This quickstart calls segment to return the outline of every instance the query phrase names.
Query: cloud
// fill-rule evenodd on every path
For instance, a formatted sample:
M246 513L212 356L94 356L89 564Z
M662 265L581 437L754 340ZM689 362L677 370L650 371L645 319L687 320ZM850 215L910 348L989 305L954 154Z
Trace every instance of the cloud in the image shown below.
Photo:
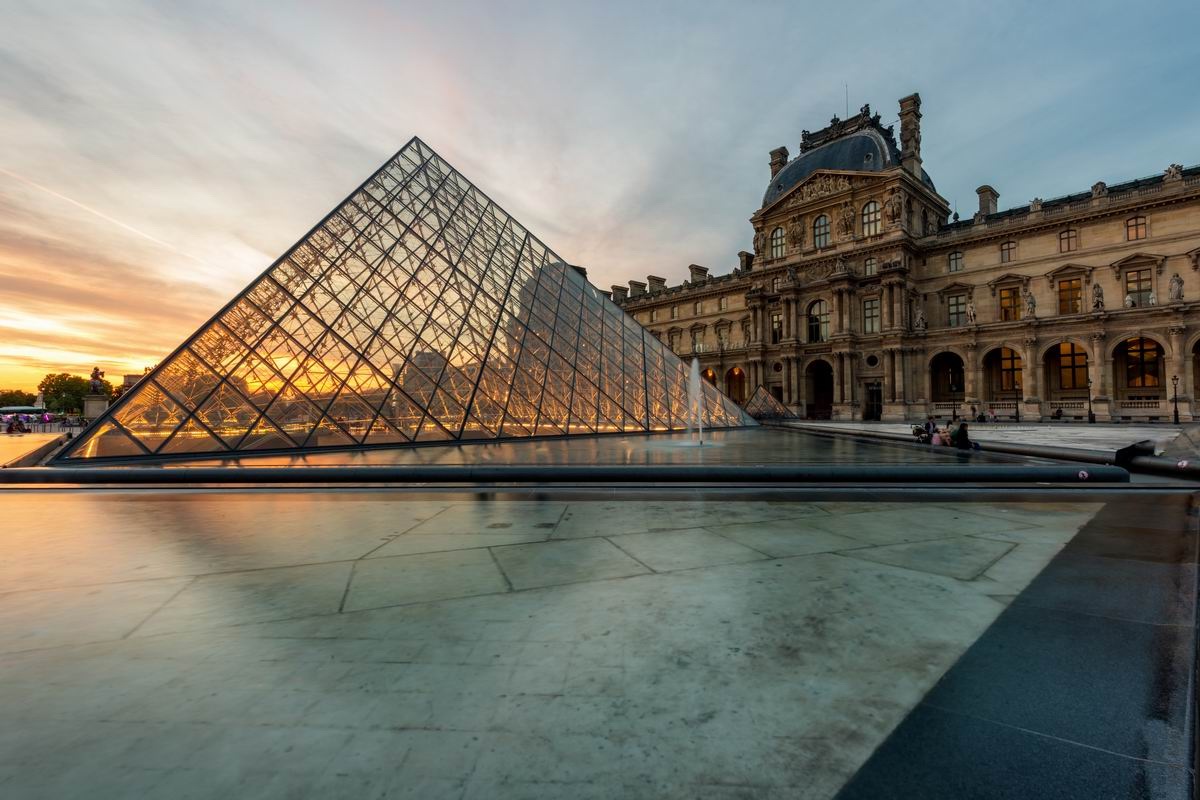
M896 98L918 90L924 98L924 163L943 194L970 213L978 184L993 183L1014 204L1160 170L1172 161L1196 162L1200 107L1180 100L1192 96L1196 4L1094 5L1086 13L1045 4L860 3L816 8L796 3L660 3L390 2L371 0L300 4L112 0L102 3L27 3L6 9L0 59L0 166L166 244L159 245L0 173L0 320L24 320L47 341L47 353L73 353L137 367L170 349L286 249L412 135L419 134L479 186L601 287L654 273L679 282L692 261L726 273L751 239L748 222L766 186L768 150L783 143L795 153L800 133L865 102L894 119ZM28 379L30 352L0 349L0 384Z

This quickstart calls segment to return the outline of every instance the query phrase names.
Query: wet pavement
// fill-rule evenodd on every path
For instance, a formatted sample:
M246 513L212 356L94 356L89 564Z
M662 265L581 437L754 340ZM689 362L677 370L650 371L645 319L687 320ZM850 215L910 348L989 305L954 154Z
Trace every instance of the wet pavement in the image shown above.
M0 562L0 715L0 794L15 797L360 797L493 798L834 797L899 725L938 757L936 738L920 720L980 697L970 674L945 687L960 656L1012 677L967 713L983 718L1010 711L997 725L1044 727L1061 748L1130 750L1157 734L1150 758L1170 776L1180 777L1191 661L1181 666L1177 648L1150 648L1125 628L1105 641L1105 656L1089 656L1083 690L1031 663L1053 626L1029 635L1033 653L987 639L996 620L1051 611L1153 633L1194 609L1194 581L1173 567L1194 563L1195 533L1139 537L1136 509L1153 507L1176 527L1189 525L1184 495L1012 494L987 500L943 494L917 502L866 501L853 494L582 492L558 495L256 489L248 491L4 491L6 558ZM1146 733L1106 739L1083 711L1095 686L1131 697L1102 718L1110 728ZM1021 706L1001 695L1041 681L1047 691ZM1034 578L1062 551L1072 558L1061 579ZM1108 592L1110 567L1129 594ZM1147 708L1159 711L1151 726L1132 719ZM950 699L921 704L931 688ZM859 796L884 796L868 783ZM1041 706L1041 721L1020 714Z

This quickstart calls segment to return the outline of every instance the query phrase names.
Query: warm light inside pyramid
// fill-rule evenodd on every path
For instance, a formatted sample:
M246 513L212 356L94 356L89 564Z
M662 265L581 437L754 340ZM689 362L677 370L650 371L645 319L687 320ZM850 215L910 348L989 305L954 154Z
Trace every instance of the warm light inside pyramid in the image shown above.
M661 343L419 140L414 139L298 244L86 430L61 459L304 449L540 436L676 430L688 427L688 368ZM703 382L705 427L753 425L741 409L707 382Z

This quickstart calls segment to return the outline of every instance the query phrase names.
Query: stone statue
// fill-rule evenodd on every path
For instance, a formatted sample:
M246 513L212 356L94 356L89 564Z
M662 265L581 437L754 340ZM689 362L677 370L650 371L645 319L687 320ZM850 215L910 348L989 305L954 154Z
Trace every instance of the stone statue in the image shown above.
M102 382L105 373L95 366L90 377L89 385L91 394L102 394L104 390Z
M1179 164L1171 164L1164 172L1164 182L1170 182L1182 180L1183 176L1182 175L1183 167Z
M891 225L895 225L899 223L903 215L903 197L899 191L893 191L886 201L885 206L885 211L887 222Z
M923 308L919 306L917 307L913 325L914 331L923 332L927 330L927 320Z
M1135 304L1134 300L1131 294L1127 293L1124 300L1124 304L1125 308L1134 308Z
M969 301L966 306L965 310L967 323L970 325L976 324L977 314L976 308L973 301Z
M1184 300L1183 293L1184 288L1182 278L1178 273L1174 273L1169 283L1169 289L1168 298L1170 302L1178 302Z
M794 284L798 282L797 268L793 265L786 268L787 279Z
M847 202L842 205L839 220L839 230L842 236L848 238L852 236L854 231L854 217L855 215L853 205Z
M1102 181L1097 181L1091 188L1092 198L1098 198L1106 196L1108 192L1106 183Z
M1157 305L1156 296L1152 290L1148 295L1147 306L1153 306Z
M1033 294L1028 288L1023 291L1023 298L1025 305L1025 316L1031 318L1036 316L1036 299Z
M1098 283L1093 284L1092 297L1092 307L1093 311L1100 311L1104 310L1105 305L1102 287Z
M753 241L754 252L757 254L763 254L765 242L765 235L762 230L756 230Z
M805 228L802 218L797 216L790 219L787 228L787 235L788 241L793 250L800 250L803 246L805 238Z

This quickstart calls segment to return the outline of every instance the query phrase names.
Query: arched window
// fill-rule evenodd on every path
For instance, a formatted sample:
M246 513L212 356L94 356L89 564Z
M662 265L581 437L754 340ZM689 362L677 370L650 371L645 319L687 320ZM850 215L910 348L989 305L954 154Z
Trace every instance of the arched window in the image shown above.
M828 216L821 214L813 221L813 238L814 246L818 248L824 248L829 246L830 242L830 225Z
M1128 241L1133 241L1147 238L1147 224L1146 217L1138 215L1127 219L1126 224L1126 233Z
M865 204L862 210L862 231L864 236L871 236L876 235L880 232L881 212L878 202L872 200Z
M1000 259L1001 263L1008 263L1013 261L1016 259L1017 251L1017 244L1014 240L1002 243L1000 251L1001 257Z
M770 258L782 258L785 253L785 235L783 227L776 227L770 235Z
M827 303L821 299L810 304L808 308L808 339L809 343L826 342L829 337L829 312Z
M1059 247L1060 253L1075 252L1078 248L1078 232L1074 229L1069 229L1059 233Z
M1126 385L1130 388L1148 388L1160 386L1159 367L1160 363L1161 349L1157 342L1150 339L1138 337L1129 339L1124 343L1126 370Z
M863 269L864 275L867 276L875 275L877 272L877 260L873 257L869 257L864 260Z

